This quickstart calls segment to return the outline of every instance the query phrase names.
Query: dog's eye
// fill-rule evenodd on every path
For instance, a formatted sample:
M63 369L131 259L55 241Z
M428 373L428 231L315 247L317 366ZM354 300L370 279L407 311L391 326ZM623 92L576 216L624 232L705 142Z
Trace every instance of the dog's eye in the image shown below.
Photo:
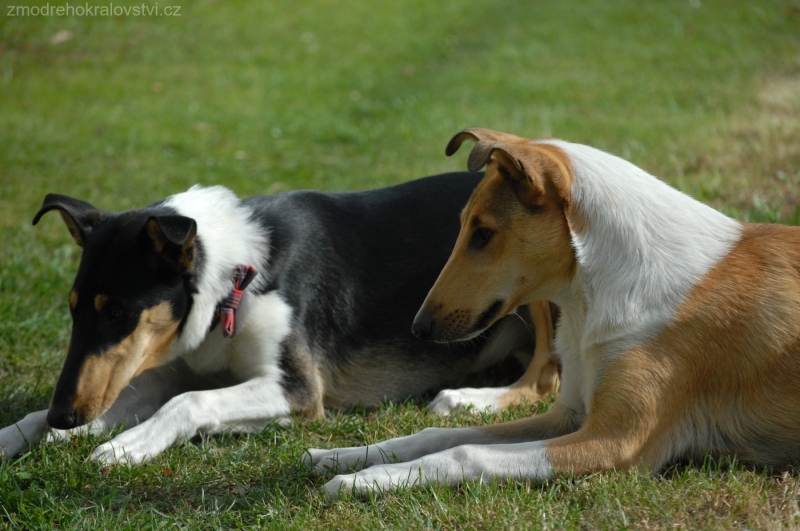
M111 321L115 321L121 318L123 314L122 309L118 306L112 305L108 307L107 312L108 319Z
M486 246L494 234L493 230L486 228L477 228L473 234L470 241L470 247L477 250L481 249Z

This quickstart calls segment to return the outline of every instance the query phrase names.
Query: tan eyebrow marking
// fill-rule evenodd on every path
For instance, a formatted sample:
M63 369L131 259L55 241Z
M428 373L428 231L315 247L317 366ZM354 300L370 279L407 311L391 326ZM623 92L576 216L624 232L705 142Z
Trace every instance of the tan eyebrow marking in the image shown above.
M78 301L78 295L76 291L72 290L69 295L69 304L72 309L75 309L76 306Z
M99 312L104 306L107 302L108 301L108 297L107 296L102 294L98 294L95 298L94 301L94 305L95 309Z

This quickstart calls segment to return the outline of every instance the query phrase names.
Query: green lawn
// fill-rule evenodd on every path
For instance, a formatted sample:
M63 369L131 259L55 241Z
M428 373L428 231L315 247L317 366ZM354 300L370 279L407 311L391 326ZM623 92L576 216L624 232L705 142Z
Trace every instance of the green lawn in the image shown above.
M387 2L318 0L258 2L202 0L181 4L180 17L10 17L6 3L0 12L0 426L46 406L67 346L70 323L65 299L80 255L57 216L48 216L34 229L29 222L47 191L71 194L113 211L144 205L196 183L225 184L243 196L300 188L365 189L465 167L466 150L450 160L442 154L449 137L465 126L485 126L526 136L556 136L594 145L624 156L694 196L740 219L800 223L800 4L796 0L641 2L527 2L504 0L456 0ZM326 481L297 464L306 446L352 445L410 433L426 426L482 424L500 417L462 414L446 420L427 414L423 401L330 415L320 422L303 421L256 435L215 437L177 447L142 467L102 469L86 459L97 438L41 447L0 466L0 528L191 528L202 527L461 528L800 527L800 473L750 471L736 464L683 465L654 478L626 471L538 484L469 485L458 489L435 488L401 492L370 501L345 499L326 505L316 488ZM532 408L518 408L502 418L529 415Z

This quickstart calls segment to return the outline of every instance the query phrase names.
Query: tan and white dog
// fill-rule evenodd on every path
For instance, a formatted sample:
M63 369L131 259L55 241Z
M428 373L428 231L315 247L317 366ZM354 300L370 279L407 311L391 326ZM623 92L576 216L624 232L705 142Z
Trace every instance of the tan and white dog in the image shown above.
M405 486L496 479L540 480L563 474L580 474L636 466L654 472L677 458L701 458L707 455L734 455L741 460L767 466L791 464L800 454L800 228L738 222L687 196L626 161L590 147L551 139L533 141L486 129L466 129L453 138L445 151L451 156L466 138L478 140L469 157L469 170L476 171L488 163L488 171L461 215L461 230L454 251L416 317L413 328L417 334L437 342L468 339L516 307L538 299L554 300L562 312L555 342L563 366L561 394L549 413L522 420L480 428L434 429L365 447L309 451L307 459L316 468L377 465L357 473L336 476L325 487L328 496L347 489L359 493Z

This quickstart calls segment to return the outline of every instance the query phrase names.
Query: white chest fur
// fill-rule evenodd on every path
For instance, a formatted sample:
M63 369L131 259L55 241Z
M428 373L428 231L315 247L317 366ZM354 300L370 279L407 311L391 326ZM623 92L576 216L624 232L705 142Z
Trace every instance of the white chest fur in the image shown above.
M236 335L229 339L224 338L219 326L209 333L197 349L182 356L193 370L201 374L217 373L224 370L231 371L238 379L245 380L258 376L263 376L280 372L278 367L281 344L289 334L292 315L290 306L275 291L264 295L256 295L246 294L236 314Z

